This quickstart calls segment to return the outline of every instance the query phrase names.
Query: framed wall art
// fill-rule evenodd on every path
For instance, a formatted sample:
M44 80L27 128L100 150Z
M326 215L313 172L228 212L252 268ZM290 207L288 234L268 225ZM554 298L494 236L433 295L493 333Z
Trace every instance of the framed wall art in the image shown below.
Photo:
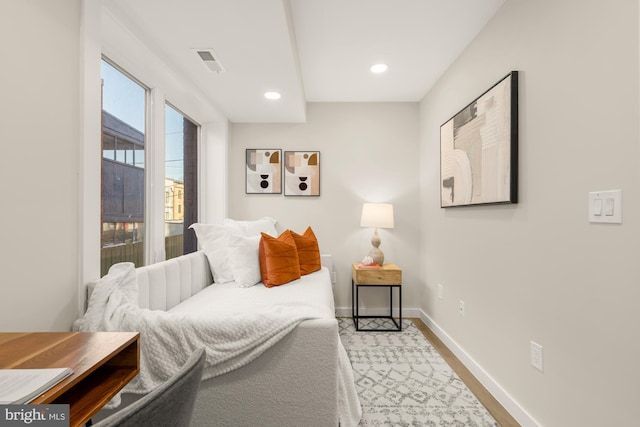
M282 154L282 149L246 149L246 166L245 170L246 176L246 194L282 194L282 164L281 162Z
M442 125L440 130L441 150L441 207L517 203L518 131L518 71L512 71L498 82Z
M320 196L320 151L285 151L284 156L284 179L285 183L284 196Z

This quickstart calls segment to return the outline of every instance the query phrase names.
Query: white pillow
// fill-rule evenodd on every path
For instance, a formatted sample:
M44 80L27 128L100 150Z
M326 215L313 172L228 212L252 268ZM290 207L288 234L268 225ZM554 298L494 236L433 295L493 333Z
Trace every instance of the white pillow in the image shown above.
M249 287L261 282L261 274L258 251L261 236L245 236L231 232L229 236L227 250L229 265L235 281L239 287Z
M190 226L195 232L199 243L209 262L213 277L215 283L225 283L234 281L234 277L230 267L227 252L228 241L231 233L231 229L223 225L215 224L207 224L195 223Z
M224 220L223 225L242 230L246 236L260 236L261 231L274 237L279 237L275 227L276 220L269 217L264 217L260 219L252 221L239 221L228 218Z

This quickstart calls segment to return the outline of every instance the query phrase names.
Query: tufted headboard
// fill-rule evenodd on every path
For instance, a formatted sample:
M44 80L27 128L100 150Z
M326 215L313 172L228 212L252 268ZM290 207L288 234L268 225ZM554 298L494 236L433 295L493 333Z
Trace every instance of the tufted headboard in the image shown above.
M182 302L203 289L213 283L213 279L208 261L203 251L198 251L183 256L137 268L136 270L139 289L139 307L155 310L168 310ZM321 254L321 264L329 269L332 283L335 284L335 274L333 266L332 256L328 254ZM89 301L95 283L90 283L87 288L87 301Z
M141 308L148 308L154 310L168 310L213 283L213 279L207 258L202 250L183 256L137 268L136 270L139 289L139 303Z

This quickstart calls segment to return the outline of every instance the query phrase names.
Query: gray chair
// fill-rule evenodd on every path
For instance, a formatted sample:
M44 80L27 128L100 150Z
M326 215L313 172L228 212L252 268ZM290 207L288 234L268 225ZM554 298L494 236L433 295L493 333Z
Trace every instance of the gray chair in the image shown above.
M143 427L147 426L160 427L186 427L190 425L196 397L200 384L205 362L205 352L203 348L194 352L180 370L168 380L157 388L125 408L94 424L93 427Z

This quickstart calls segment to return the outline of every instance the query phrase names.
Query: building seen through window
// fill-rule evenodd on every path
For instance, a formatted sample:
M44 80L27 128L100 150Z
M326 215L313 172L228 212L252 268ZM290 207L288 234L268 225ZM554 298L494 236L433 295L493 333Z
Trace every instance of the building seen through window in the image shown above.
M167 259L195 251L198 247L194 232L188 227L197 221L197 142L198 126L167 103L165 107L165 201L165 253Z
M103 92L102 119L101 210L101 275L105 275L112 264L125 261L133 262L138 267L145 264L145 225L146 221L145 202L145 184L147 180L145 164L145 104L147 89L104 59L102 65ZM198 125L167 103L165 109L165 165L164 212L165 258L169 259L197 250L197 242L194 232L188 227L197 221L198 209Z
M137 266L144 265L145 223L145 142L144 125L146 89L104 60L102 64L103 94L102 118L101 211L101 275L106 274L110 266L118 262L130 261Z

